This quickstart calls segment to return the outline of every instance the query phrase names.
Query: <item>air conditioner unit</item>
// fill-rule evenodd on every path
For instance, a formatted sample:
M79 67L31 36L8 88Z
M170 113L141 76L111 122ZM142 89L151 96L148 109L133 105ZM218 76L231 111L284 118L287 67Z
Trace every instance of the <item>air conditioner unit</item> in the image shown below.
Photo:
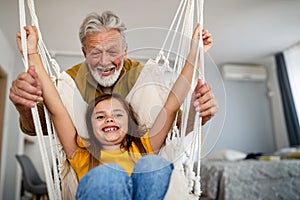
M267 73L265 67L254 65L246 65L230 64L226 64L222 66L222 74L224 79L226 80L245 81L265 81L267 77Z

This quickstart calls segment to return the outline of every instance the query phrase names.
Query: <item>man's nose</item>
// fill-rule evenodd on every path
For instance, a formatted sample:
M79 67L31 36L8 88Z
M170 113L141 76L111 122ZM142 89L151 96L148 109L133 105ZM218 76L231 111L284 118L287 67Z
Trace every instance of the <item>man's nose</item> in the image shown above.
M99 64L102 66L107 66L111 64L111 60L110 56L105 53L101 53L103 54L100 54L99 60Z

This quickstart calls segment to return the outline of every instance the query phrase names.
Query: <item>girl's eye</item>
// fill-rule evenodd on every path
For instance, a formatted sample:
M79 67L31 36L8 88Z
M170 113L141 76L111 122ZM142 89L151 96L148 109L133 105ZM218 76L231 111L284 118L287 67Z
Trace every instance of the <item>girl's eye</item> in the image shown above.
M99 120L106 118L103 116L97 116L96 119L101 119Z
M123 114L115 114L114 116L115 118L119 118L123 116Z

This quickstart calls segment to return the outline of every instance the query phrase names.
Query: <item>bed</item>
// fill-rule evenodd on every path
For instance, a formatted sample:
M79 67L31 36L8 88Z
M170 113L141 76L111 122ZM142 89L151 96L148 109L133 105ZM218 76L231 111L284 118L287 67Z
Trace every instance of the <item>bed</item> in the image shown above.
M247 200L256 199L272 200L279 199L284 199L293 200L300 199L300 159L294 159L292 160L268 161L250 160L228 161L221 161L203 160L201 164L201 181L202 195L200 199L205 200L215 199L222 200L228 200L243 199Z

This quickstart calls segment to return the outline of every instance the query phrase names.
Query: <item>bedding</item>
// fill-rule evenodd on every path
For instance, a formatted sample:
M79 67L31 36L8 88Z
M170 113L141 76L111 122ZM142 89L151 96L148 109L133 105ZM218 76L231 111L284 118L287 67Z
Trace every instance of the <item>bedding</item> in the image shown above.
M269 161L250 160L228 161L220 161L206 160L204 159L201 164L201 184L202 194L201 199L212 199L225 200L246 199L244 200L253 199L268 199L272 200L277 199L300 199L300 160L291 160Z

